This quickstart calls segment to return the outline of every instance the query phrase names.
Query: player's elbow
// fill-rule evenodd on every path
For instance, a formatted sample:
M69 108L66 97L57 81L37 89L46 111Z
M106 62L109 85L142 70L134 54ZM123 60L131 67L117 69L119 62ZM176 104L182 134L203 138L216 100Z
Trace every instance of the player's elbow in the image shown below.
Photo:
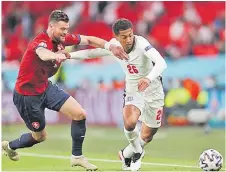
M163 65L164 71L167 67L167 62L166 64L165 60L163 60Z
M37 56L43 61L47 61L47 59L46 58L42 56Z
M156 62L156 63L158 67L161 71L164 71L167 67L167 65L164 59L159 60L161 59L158 60L160 61Z

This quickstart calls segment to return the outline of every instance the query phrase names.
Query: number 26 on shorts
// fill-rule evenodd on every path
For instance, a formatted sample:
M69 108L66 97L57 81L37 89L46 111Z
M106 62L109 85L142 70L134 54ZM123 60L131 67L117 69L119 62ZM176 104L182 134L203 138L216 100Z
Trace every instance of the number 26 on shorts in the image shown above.
M135 74L139 73L136 67L136 66L129 64L128 63L127 68L130 74Z

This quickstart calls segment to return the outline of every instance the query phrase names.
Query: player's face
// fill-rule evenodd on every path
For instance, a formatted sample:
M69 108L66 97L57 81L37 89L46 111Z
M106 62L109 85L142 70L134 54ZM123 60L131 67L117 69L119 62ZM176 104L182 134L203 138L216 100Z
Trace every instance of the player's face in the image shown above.
M130 29L124 30L119 32L119 35L116 36L116 38L121 44L126 52L132 48L134 40L134 37L132 28L128 28Z
M69 22L60 21L58 22L53 23L51 28L52 28L53 39L54 39L59 42L64 42L65 40L66 34L68 33L69 27Z

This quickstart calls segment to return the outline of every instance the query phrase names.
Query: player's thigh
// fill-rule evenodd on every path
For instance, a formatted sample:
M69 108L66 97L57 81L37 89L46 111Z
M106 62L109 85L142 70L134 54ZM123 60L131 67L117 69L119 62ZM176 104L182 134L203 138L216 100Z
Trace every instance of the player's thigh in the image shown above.
M56 111L58 111L59 112L61 108L70 96L69 94L62 89L61 89L57 86L59 85L53 84L49 80L48 87L45 92L46 94L45 106L49 109Z
M137 116L139 117L143 111L144 107L145 107L144 100L143 96L141 94L134 92L136 93L125 93L124 96L124 103L123 114L125 118L132 116Z
M140 121L141 121L148 127L153 128L157 128L161 127L162 118L163 108L164 107L160 106L154 107L146 104L145 108L142 115L141 114Z
M47 108L52 110L60 112L67 116L71 119L76 120L81 120L86 118L86 114L84 109L82 107L75 99L62 89L61 89L55 84L51 84L53 83L49 82L49 85L46 91L47 98L46 99L46 104Z
M123 109L123 115L124 121L126 121L130 119L133 120L137 121L138 120L141 113L141 111L136 105L132 104L127 104L129 105L125 105Z
M64 114L74 120L81 120L86 118L86 113L84 109L82 107L74 98L70 96L65 102L60 109L60 112Z
M142 96L140 94L136 93L126 93L124 99L124 105L123 112L124 126L127 128L134 128L144 108L144 100Z
M30 130L34 132L38 132L42 131L45 127L45 121L44 108L45 110L44 104L45 98L45 94L40 95L36 96L24 96L19 94L15 91L14 90L13 101L21 117L24 121L26 125Z

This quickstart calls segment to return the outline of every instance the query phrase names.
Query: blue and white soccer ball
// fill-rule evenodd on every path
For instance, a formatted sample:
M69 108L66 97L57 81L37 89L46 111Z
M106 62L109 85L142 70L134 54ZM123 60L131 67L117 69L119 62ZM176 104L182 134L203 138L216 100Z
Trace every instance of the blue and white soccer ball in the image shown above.
M205 150L200 156L199 161L200 168L201 168L205 171L218 171L222 168L223 162L223 158L221 154L217 151L213 149L207 149L209 150Z

